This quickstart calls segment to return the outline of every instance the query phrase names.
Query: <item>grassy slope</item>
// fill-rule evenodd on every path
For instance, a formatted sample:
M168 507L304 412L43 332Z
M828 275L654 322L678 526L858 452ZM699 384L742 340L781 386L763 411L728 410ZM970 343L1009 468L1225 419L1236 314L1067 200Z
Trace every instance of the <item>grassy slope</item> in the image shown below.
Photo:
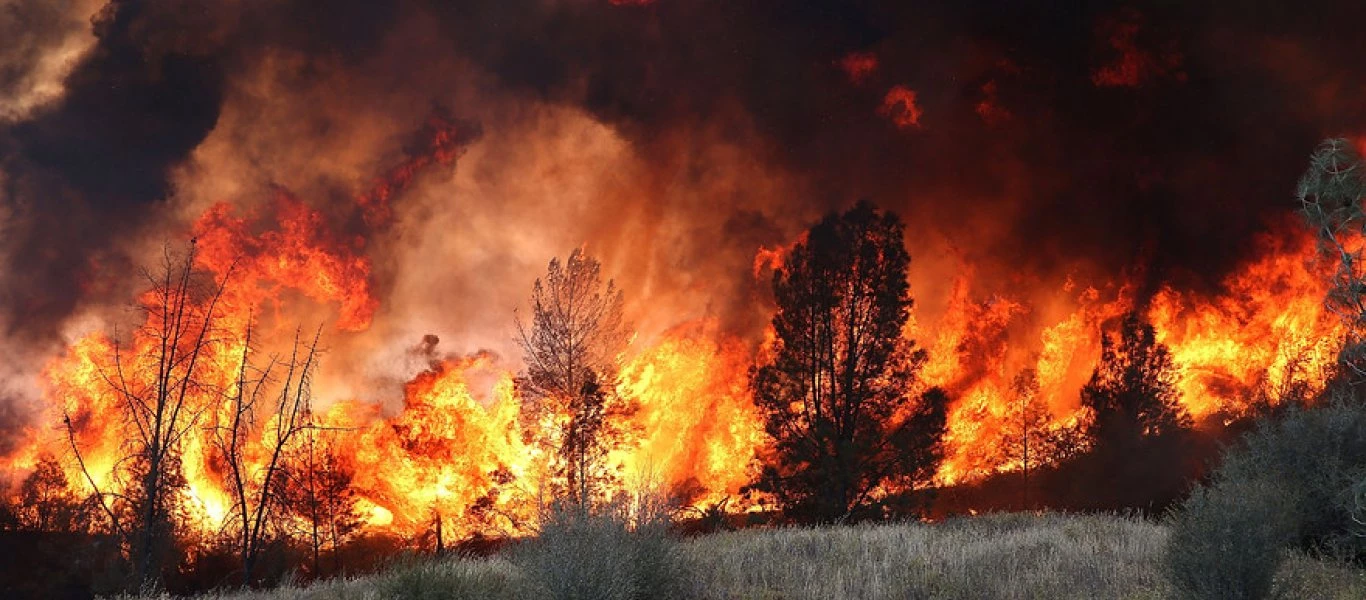
M1166 531L1159 525L1120 517L1061 515L999 515L949 521L933 525L914 524L811 529L750 530L703 537L684 543L705 598L735 600L944 598L1001 599L1105 598L1126 599L1167 598L1172 594L1161 570ZM516 567L501 559L443 561L403 567L377 577L327 582L307 588L217 596L222 600L271 600L405 598L515 598L536 596ZM1277 577L1284 598L1366 598L1366 573L1303 558L1291 558Z

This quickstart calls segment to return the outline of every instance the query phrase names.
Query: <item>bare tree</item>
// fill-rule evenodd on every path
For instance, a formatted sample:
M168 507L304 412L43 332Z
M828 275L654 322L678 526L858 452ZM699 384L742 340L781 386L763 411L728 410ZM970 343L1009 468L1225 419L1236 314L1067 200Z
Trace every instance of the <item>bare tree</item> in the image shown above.
M613 428L620 422L619 415L631 410L630 403L616 394L616 380L620 356L627 344L628 328L623 322L623 296L612 281L602 283L600 262L576 248L562 265L558 258L550 260L545 278L535 280L531 298L532 315L530 325L517 320L518 340L523 350L527 370L521 382L526 393L525 417L539 425L566 414L569 420L540 443L548 446L559 459L554 471L566 481L566 490L572 501L584 507L589 504L605 446L622 433Z
M232 270L231 266L220 280L194 269L197 248L193 240L183 255L166 248L156 271L143 271L152 289L142 297L141 310L146 317L143 325L133 332L132 345L143 350L132 351L115 336L112 366L100 369L100 376L117 401L128 439L122 467L135 482L126 482L125 491L100 490L83 457L71 415L64 413L64 422L73 453L113 531L123 539L134 569L135 586L159 585L164 553L174 525L170 517L176 489L184 483L179 464L180 446L186 435L195 429L211 398L221 397L208 376L207 356L216 351L223 341L217 338L220 302Z
M254 584L253 574L265 544L270 538L273 512L282 505L278 498L281 481L277 475L283 467L290 445L310 426L311 396L311 378L316 365L321 327L315 333L311 342L305 345L296 331L289 359L270 358L255 380L249 379L252 328L249 323L242 346L241 363L226 422L213 426L214 440L228 475L230 491L234 496L233 515L238 527L238 550L242 565L244 586ZM264 465L254 465L245 453L248 440L259 433L265 460ZM278 389L271 390L273 371L284 371ZM267 413L261 399L268 394L274 398ZM263 431L258 431L262 415L267 417Z

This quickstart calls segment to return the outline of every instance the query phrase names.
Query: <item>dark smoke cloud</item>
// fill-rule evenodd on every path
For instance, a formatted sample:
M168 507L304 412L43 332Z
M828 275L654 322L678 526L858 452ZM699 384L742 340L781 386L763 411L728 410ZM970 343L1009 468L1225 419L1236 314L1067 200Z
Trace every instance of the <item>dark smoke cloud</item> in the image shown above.
M1357 3L1339 2L1314 8L1212 3L972 3L936 8L901 2L738 3L661 1L642 7L520 1L436 6L456 51L483 64L505 86L531 96L577 103L647 146L668 129L739 115L754 122L786 167L812 176L818 184L811 198L790 198L792 204L828 208L865 195L960 235L969 246L976 212L1014 213L1014 231L969 251L986 256L1014 256L1035 269L1083 255L1109 273L1144 259L1155 281L1179 276L1194 286L1208 286L1243 258L1250 236L1287 211L1293 183L1315 141L1325 135L1366 127L1359 27L1365 12ZM875 112L883 92L900 83L918 91L924 111L921 130L899 132ZM835 65L850 52L874 52L881 65L863 85L852 85ZM989 81L1013 119L991 128L974 109ZM1098 70L1128 60L1141 62L1132 86L1096 85ZM1303 107L1321 85L1332 85L1334 97L1308 111ZM1298 62L1268 56L1278 48L1295 50ZM1116 41L1117 28L1132 26L1131 37ZM1310 82L1294 75L1307 70L1321 78Z
M188 3L130 0L113 0L98 11L87 26L96 38L93 46L63 80L65 91L58 101L34 110L28 117L0 125L0 202L4 202L4 262L0 269L0 300L9 334L43 339L85 300L100 301L108 279L133 272L119 245L159 226L170 190L168 174L194 150L216 124L229 77L247 67L263 48L278 47L349 59L366 55L386 28L384 4L294 2L254 4L239 14L232 3ZM0 63L0 83L6 88L33 84L27 76L46 49L43 41L58 36L77 3L41 1L19 2L0 37L7 40Z
M642 155L677 165L678 132L703 128L752 132L734 140L803 182L804 195L746 207L724 221L731 256L789 241L799 223L864 196L904 213L913 235L929 226L954 239L966 258L1019 271L1053 274L1087 263L1098 273L1116 273L1142 260L1152 281L1208 289L1246 256L1250 237L1287 213L1293 182L1317 138L1366 129L1361 24L1366 10L1349 1L1316 7L1170 2L1023 3L981 2L929 7L890 1L792 3L660 0L644 5L616 6L604 0L368 1L233 3L113 2L94 19L95 46L69 74L62 99L0 129L0 159L8 217L3 302L12 327L54 325L91 292L81 285L103 264L118 264L117 244L149 227L169 195L168 176L218 123L226 88L254 73L273 52L306 57L294 74L299 88L354 70L347 98L402 89L419 104L436 102L452 88L414 61L377 67L371 59L388 38L433 31L421 51L433 64L472 64L481 76L467 86L495 97L576 106L625 134ZM899 130L876 110L895 85L915 90L921 126ZM0 83L19 81L44 44L35 32L5 51ZM877 67L855 83L838 65L854 52L876 55ZM717 250L714 238L678 249L677 265L704 264ZM1147 64L1120 85L1097 85L1099 70ZM56 18L38 11L36 32ZM724 288L748 295L747 283ZM990 99L992 119L978 106Z
M216 121L223 75L217 57L188 52L154 28L153 10L139 2L116 2L105 7L93 21L96 45L65 79L65 96L59 101L0 131L0 168L9 176L3 197L14 219L9 225L2 302L8 310L11 329L49 326L69 313L84 296L82 287L114 242L155 218L146 211L167 195L166 171L202 140Z

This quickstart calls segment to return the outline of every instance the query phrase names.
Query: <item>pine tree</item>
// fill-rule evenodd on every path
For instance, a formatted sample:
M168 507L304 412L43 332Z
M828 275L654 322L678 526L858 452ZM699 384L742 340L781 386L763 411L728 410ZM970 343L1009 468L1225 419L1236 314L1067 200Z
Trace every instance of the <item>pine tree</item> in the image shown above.
M757 368L751 382L769 434L775 439L774 456L753 488L771 494L792 518L825 522L873 516L885 484L909 487L929 481L939 462L947 399L938 389L916 397L915 374L925 357L903 334L912 302L906 277L910 259L903 242L903 224L897 216L862 201L847 212L828 215L797 244L773 277L773 290L779 308L771 323L777 336L772 361Z

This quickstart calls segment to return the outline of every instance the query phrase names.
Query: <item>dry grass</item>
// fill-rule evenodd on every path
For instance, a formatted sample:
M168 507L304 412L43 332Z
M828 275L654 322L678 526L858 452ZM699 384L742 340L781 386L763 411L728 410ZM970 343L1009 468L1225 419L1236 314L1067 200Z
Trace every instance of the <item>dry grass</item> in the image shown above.
M999 515L938 523L736 532L698 540L687 545L703 579L707 599L792 599L841 598L880 599L937 598L949 599L1118 598L1165 598L1171 594L1157 558L1165 546L1166 532L1160 526L1140 521L1107 516Z
M214 593L196 597L203 600L411 600L441 599L446 600L476 599L485 600L516 600L535 597L531 587L516 567L505 559L463 559L428 561L398 566L381 575L359 578L336 579L305 586L286 585L270 590ZM157 600L171 600L163 596Z
M697 579L697 591L705 600L902 599L1169 599L1174 593L1162 569L1168 531L1161 525L1138 519L1100 515L1010 515L975 517L928 525L919 523L846 527L749 530L701 537L682 543L682 554ZM292 600L422 598L468 599L544 598L546 588L511 561L496 559L456 559L406 565L376 577L326 582L305 588L287 587L273 591L211 595L214 600ZM1366 598L1366 571L1294 555L1276 573L1277 598L1326 600Z

